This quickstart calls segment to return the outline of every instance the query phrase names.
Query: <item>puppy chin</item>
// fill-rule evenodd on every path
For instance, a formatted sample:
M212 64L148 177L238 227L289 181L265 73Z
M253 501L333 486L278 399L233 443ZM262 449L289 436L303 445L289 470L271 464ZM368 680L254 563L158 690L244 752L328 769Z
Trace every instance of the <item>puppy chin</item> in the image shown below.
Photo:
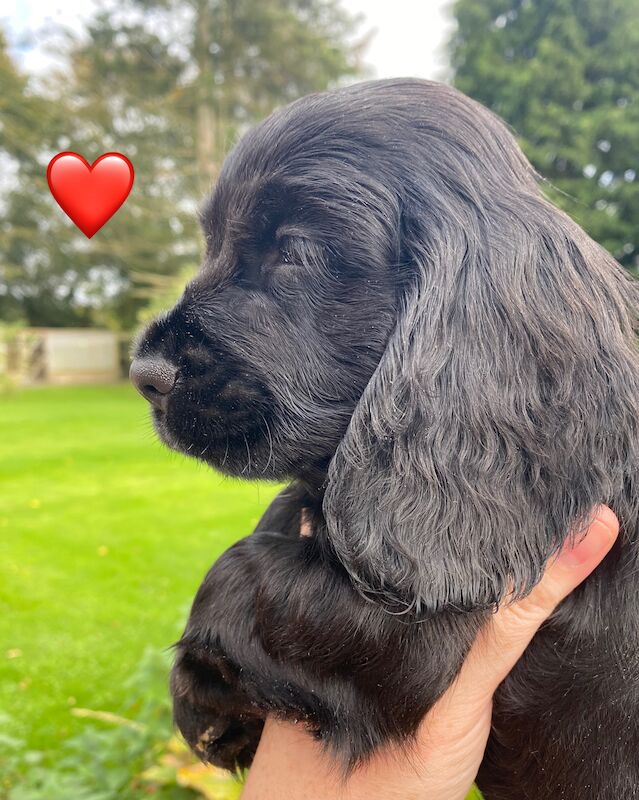
M180 426L174 423L171 408L167 413L153 409L152 416L155 430L162 443L176 452L204 463L213 469L230 477L255 480L282 480L290 474L278 461L269 443L256 440L255 429L242 429L229 423L225 428L212 428L200 429L200 434L197 439L186 435L184 431L190 427L182 418Z
M169 448L177 452L183 453L187 455L192 455L188 450L188 444L183 444L178 436L172 430L166 419L167 415L165 412L152 409L151 414L153 425L156 433L160 441Z

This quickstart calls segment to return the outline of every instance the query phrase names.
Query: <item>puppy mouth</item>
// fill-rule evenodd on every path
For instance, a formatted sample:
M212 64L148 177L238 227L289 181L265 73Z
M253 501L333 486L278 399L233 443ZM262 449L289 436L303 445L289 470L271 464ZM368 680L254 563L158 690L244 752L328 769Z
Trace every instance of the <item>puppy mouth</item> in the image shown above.
M214 468L235 473L236 469L230 466L237 463L239 454L248 467L255 460L255 452L265 440L270 440L273 416L273 404L264 388L230 382L219 388L214 386L203 388L190 386L188 379L179 378L165 405L152 407L151 412L155 430L160 440L171 449L204 461Z

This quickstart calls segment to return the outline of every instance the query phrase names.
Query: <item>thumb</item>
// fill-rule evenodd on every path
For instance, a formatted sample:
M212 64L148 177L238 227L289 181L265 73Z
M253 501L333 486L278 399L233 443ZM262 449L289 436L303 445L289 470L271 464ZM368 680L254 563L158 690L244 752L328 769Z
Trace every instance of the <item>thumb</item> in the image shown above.
M474 689L479 695L490 696L514 666L541 625L550 615L558 604L571 592L596 568L613 546L619 532L619 522L613 511L602 504L594 509L590 524L583 536L572 535L558 555L547 567L541 580L528 596L511 604L504 604L496 611L488 625L481 631L466 660L458 679Z

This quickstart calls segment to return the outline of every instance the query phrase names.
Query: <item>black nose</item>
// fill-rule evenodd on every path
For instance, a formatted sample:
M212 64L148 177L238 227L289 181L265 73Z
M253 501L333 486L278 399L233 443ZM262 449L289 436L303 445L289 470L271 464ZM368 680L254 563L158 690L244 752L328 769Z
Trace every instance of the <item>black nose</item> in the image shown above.
M168 403L168 397L175 384L177 368L167 361L160 357L145 357L135 359L131 365L129 375L132 382L140 393L154 406L162 411L166 411Z

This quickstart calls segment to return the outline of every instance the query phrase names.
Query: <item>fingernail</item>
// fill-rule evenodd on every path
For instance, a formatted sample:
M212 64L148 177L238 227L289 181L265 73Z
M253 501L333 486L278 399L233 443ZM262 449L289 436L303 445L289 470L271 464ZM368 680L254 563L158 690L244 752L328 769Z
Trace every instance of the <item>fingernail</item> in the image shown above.
M590 526L586 535L573 547L568 546L563 549L558 560L564 565L572 567L579 566L587 562L597 562L597 556L603 557L603 553L609 550L618 533L619 524L615 514L607 507L599 507L596 518Z

